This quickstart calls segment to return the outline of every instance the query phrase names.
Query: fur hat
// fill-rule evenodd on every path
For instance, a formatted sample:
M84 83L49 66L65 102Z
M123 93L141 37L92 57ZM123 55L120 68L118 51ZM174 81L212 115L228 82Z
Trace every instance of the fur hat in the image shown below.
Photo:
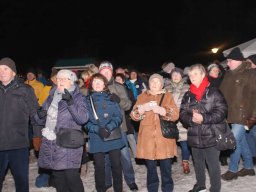
M9 67L13 72L17 73L16 66L15 62L10 58L6 57L4 59L3 57L0 61L0 65L5 65Z
M169 73L169 75L174 68L175 68L175 64L171 62L169 63L165 63L162 65L162 69L165 73Z
M104 69L106 68L111 70L112 72L113 70L113 65L108 61L105 61L101 62L101 63L99 67L99 72Z
M256 54L252 55L250 55L247 59L251 60L251 61L255 66L256 64Z
M64 69L62 70L60 70L57 74L57 78L62 78L63 76L71 80L72 81L72 85L73 84L78 80L76 74L70 70Z
M228 59L236 60L239 61L243 61L244 59L244 57L239 47L235 47L235 48L231 50L231 52L225 57Z
M152 74L149 79L149 83L153 80L151 79L158 78L160 80L161 84L161 87L162 89L164 85L164 81L163 76L160 75L156 73L154 74Z

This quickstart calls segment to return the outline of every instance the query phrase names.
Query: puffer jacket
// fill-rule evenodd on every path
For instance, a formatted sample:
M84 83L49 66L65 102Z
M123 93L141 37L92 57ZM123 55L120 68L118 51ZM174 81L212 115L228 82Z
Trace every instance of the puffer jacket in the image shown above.
M118 104L117 103L110 100L110 96L111 95L106 92L95 92L85 97L86 98L86 102L88 106L89 114L89 120L85 126L89 133L89 152L91 153L104 152L108 152L115 149L119 149L123 147L125 142L121 139L123 138L108 141L104 141L100 138L99 133L100 126L101 127L105 128L110 132L116 128L120 128L121 123L123 118L122 115L121 110ZM97 115L99 119L99 121L96 120L93 112L90 100L90 95L92 98L94 107Z
M61 147L56 144L56 140L51 141L43 137L42 144L40 148L39 157L38 161L39 167L56 170L62 170L67 169L80 168L83 151L83 147L75 149L70 149ZM60 128L65 128L70 129L81 130L81 126L87 122L89 117L87 107L83 97L79 90L77 85L74 91L75 92L71 92L74 102L74 104L68 106L65 100L61 100L58 104L58 110L57 123L54 131L57 133ZM51 93L43 105L43 109L48 110L52 101L53 97L56 87L49 92ZM46 122L46 118L40 119L36 114L35 118L36 122L40 125L42 125Z
M188 143L191 147L200 148L204 148L211 147L216 145L215 135L213 129L224 130L225 128L225 120L227 116L227 111L228 109L227 104L221 92L217 88L213 87L207 87L202 98L199 102L196 99L195 95L188 91L185 94L182 100L180 111L180 120L184 126L188 128ZM203 120L202 124L197 124L192 121L192 110L194 109L198 110L203 116Z

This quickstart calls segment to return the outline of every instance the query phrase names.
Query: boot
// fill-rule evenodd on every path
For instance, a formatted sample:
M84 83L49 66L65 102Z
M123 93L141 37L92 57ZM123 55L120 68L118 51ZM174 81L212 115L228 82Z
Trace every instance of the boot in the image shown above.
M183 172L186 174L190 173L189 161L187 160L183 160L182 163L183 168Z
M234 179L237 179L238 175L237 173L234 173L230 171L227 171L227 172L221 175L221 178L226 181L230 181Z
M228 165L227 158L226 156L220 156L219 160L222 166L224 166Z

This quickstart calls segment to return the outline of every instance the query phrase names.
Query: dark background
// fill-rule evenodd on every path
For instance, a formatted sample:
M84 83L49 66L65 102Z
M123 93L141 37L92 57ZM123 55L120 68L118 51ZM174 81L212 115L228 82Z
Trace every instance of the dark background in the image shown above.
M122 66L132 68L147 72L160 71L163 62L171 61L181 68L197 62L206 64L215 59L223 60L222 51L236 45L255 38L256 8L253 1L217 0L213 1L189 0L170 1L166 4L154 3L120 3L108 1L108 3L99 2L93 5L83 1L54 1L0 0L0 57L9 56L15 60L19 71L24 72L31 66L37 66L48 72L57 59L67 58L88 57L93 58L98 62L102 60L109 60L116 66ZM220 47L219 53L213 54L209 51L214 47Z

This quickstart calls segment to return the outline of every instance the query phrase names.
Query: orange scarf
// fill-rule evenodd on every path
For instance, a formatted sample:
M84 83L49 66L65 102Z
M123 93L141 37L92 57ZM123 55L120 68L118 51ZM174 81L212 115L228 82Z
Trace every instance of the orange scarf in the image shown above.
M196 87L196 86L192 84L190 85L190 89L191 93L195 95L198 102L199 101L200 101L204 93L206 88L209 84L208 78L206 77L204 77L204 78L199 86L200 87Z

